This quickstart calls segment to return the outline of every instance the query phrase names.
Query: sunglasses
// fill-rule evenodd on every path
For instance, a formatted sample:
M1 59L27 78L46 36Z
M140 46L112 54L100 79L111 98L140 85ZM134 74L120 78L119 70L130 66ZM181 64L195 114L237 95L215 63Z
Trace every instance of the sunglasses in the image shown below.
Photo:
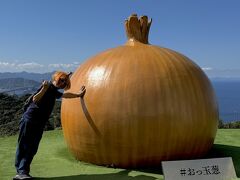
M66 80L66 79L61 78L60 77L59 82L64 83L68 82Z

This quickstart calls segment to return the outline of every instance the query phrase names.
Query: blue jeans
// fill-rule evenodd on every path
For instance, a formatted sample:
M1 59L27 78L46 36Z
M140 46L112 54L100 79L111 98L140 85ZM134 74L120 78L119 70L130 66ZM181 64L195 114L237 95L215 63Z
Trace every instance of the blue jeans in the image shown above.
M39 112L36 105L32 104L26 111L23 115L23 116L20 122L20 130L18 139L18 143L16 153L15 165L17 172L17 173L24 174L29 174L30 170L30 165L32 161L34 156L37 152L40 141L42 137L45 121L42 120Z

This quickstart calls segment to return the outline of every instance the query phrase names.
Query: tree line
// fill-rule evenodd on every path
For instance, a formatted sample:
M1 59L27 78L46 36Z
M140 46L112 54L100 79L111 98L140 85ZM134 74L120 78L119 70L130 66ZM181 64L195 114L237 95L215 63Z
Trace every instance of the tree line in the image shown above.
M15 135L19 130L19 123L21 119L23 112L23 106L26 100L30 95L31 94L22 95L24 96L9 95L2 93L0 93L0 136L6 136ZM53 111L45 127L45 130L52 130L56 128L60 128L61 127L60 114L61 103L60 101L56 101Z
M239 121L235 121L226 123L225 124L223 120L219 120L219 123L218 128L223 129L240 129L240 119Z

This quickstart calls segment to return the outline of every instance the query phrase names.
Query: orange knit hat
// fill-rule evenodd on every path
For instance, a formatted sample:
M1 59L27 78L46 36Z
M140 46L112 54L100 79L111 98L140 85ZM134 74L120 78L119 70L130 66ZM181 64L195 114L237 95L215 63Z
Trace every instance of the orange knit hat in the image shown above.
M57 84L60 78L65 80L66 81L66 85L64 89L65 90L71 89L70 88L71 86L70 77L72 73L73 72L68 73L61 71L56 71L52 76L52 81L56 81Z

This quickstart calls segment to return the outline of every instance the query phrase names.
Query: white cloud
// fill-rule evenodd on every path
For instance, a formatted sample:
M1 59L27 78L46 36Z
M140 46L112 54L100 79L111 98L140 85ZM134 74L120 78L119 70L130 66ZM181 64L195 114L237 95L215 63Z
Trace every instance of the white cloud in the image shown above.
M73 67L76 68L74 67L78 67L79 64L49 64L48 67L53 68L51 67L56 68L73 68Z
M224 77L237 78L235 77L239 78L240 76L240 69L236 68L227 68L221 69L208 67L205 67L201 69L209 76L207 77Z
M205 71L209 71L213 70L213 68L209 67L203 67L202 70Z
M0 68L10 68L15 67L15 63L4 62L0 62Z
M27 69L31 70L41 68L45 67L44 66L44 65L33 62L31 62L29 63L18 64L16 67L16 68L22 70L29 70Z
M71 71L75 71L77 67L78 67L80 63L79 62L75 62L66 64L62 63L56 64L48 64L48 65L36 63L37 62L28 62L24 63L14 62L1 62L0 60L0 72L18 72L22 71L33 72L43 73L44 72L51 72L56 70Z
M65 63L54 64L50 64L48 65L48 69L51 71L57 70L70 71L74 71L79 65L79 63L77 62L73 62L75 63L63 64Z
M23 63L19 63L13 62L15 63L5 62L0 62L0 72L16 72L23 71L36 72L40 72L44 69L44 65L34 62Z

